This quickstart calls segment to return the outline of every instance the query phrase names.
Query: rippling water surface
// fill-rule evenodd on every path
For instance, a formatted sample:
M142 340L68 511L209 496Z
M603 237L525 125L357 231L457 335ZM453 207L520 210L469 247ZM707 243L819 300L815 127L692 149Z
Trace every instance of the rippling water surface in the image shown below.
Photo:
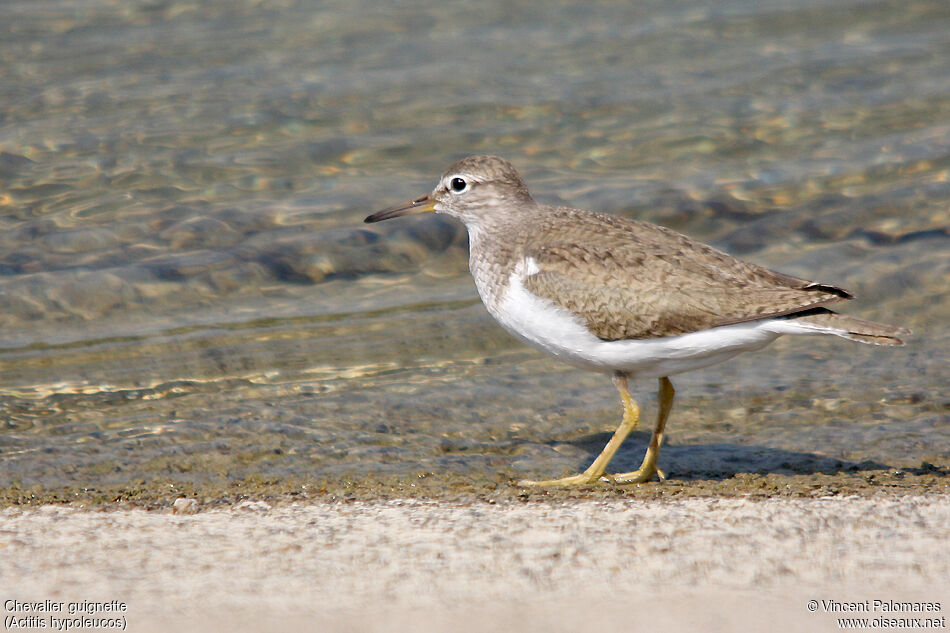
M366 228L360 219L375 209L428 192L448 163L470 153L500 153L516 163L538 199L660 222L765 266L852 289L859 297L847 312L911 327L916 334L903 349L870 348L838 340L790 340L716 368L682 376L664 463L672 478L760 471L830 472L849 467L950 466L948 337L950 262L950 7L945 2L783 1L549 3L535 10L504 2L434 2L384 8L364 0L333 3L52 0L0 2L0 486L91 486L161 479L198 481L261 475L325 478L453 472L476 478L556 474L586 466L618 419L619 406L609 380L558 364L510 339L483 311L467 272L465 232L443 217L408 218ZM645 434L618 455L619 467L638 464ZM651 409L653 382L636 385Z

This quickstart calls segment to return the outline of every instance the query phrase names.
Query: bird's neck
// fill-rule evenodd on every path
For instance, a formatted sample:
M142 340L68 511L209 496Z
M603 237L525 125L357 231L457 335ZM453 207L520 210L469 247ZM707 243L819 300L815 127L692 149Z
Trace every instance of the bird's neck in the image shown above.
M469 267L479 293L483 301L489 310L502 300L505 287L518 259L518 253L522 248L521 232L499 224L467 224L469 239Z

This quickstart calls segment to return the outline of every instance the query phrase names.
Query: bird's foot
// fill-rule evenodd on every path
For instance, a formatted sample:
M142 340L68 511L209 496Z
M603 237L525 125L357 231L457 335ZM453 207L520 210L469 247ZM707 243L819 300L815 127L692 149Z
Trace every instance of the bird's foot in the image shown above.
M665 473L653 464L644 464L637 471L607 475L603 475L600 480L606 482L618 484L643 483L651 481L655 474L661 482L666 479Z
M558 479L534 481L536 480L520 480L516 483L520 486L541 487L561 487L580 486L600 483L603 479L601 475L584 472L571 476Z

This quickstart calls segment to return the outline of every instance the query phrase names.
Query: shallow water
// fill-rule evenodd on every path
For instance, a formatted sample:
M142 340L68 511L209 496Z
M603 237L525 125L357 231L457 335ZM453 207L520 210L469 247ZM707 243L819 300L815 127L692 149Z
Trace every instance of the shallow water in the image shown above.
M713 369L681 376L663 464L671 478L727 477L742 472L834 473L847 468L950 467L948 337L950 256L950 5L939 2L691 2L547 4L543 13L505 3L441 2L386 10L369 3L125 1L90 0L0 3L0 463L0 485L93 487L145 480L205 481L258 475L324 478L453 473L476 479L554 475L587 466L619 419L619 404L608 379L558 364L510 339L483 311L467 272L465 231L442 217L408 218L366 228L360 220L375 209L426 193L448 163L468 153L497 153L514 161L538 199L659 222L765 266L850 289L860 297L846 312L911 327L916 333L902 349L872 348L838 340L787 340ZM618 469L638 465L646 433L618 454ZM653 383L636 385L651 416Z

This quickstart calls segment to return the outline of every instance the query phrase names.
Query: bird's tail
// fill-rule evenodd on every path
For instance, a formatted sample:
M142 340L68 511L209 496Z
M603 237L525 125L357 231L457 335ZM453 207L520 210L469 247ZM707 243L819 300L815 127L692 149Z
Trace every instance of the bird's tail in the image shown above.
M909 329L865 320L840 314L824 308L820 308L799 313L791 314L787 318L802 327L823 333L836 335L851 340L867 344L891 346L902 346L905 342L897 335L907 335L911 333Z

